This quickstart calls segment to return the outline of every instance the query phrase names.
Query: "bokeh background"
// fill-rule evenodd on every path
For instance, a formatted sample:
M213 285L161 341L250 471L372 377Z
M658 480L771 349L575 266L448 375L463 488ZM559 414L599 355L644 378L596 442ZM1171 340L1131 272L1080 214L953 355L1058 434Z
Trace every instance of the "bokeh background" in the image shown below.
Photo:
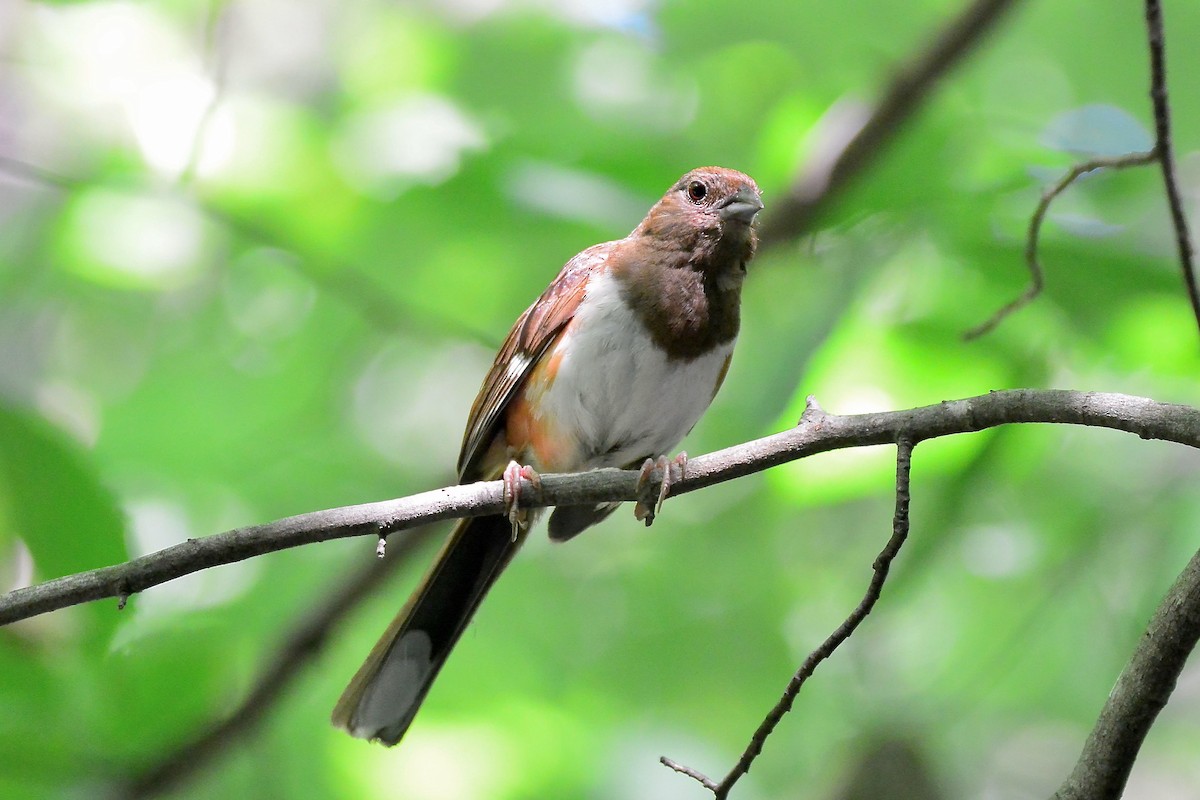
M577 250L625 234L680 173L711 162L753 173L769 206L820 147L831 120L878 96L887 79L963 6L946 0L733 3L573 0L0 2L0 585L5 588L124 560L186 539L306 511L399 496L449 483L469 403L508 325ZM1149 148L1148 64L1140 3L1024 2L936 92L883 156L802 238L771 248L751 268L738 353L722 393L684 446L694 455L794 425L810 393L832 412L896 409L1011 387L1094 389L1200 403L1199 337L1183 293L1157 167L1090 176L1055 203L1043 232L1047 293L979 342L960 335L1022 289L1024 233L1041 190L1078 159ZM729 768L798 663L856 604L891 525L893 451L877 448L828 454L673 500L650 531L623 513L565 547L536 534L480 612L401 748L386 750L353 740L327 725L332 702L433 553L426 549L333 631L266 716L171 794L181 798L704 798L706 791L656 763L665 754L715 775ZM1200 540L1196 455L1110 431L1024 426L922 444L914 460L913 536L874 615L811 682L734 795L740 799L793 797L1042 798L1062 780L1153 607ZM374 555L373 539L315 545L197 574L131 598L64 610L0 630L0 797L98 798L234 710L296 624ZM1200 793L1200 670L1190 669L1148 740L1127 796L1170 800ZM1193 220L1200 208L1200 5L1165 2L1180 179Z

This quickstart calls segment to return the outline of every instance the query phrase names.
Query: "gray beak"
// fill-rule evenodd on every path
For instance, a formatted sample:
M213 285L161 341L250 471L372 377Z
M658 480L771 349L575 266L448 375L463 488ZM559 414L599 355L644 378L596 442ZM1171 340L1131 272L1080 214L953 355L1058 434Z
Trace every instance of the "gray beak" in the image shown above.
M763 203L757 194L751 190L743 188L733 195L721 201L718 206L719 214L722 220L732 220L748 224L753 221L756 214L763 209Z

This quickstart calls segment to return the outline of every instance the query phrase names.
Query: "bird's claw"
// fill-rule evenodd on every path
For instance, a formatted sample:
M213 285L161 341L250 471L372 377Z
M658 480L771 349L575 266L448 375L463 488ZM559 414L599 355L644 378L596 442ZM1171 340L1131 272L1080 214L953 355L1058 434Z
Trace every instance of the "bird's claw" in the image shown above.
M520 508L520 498L522 491L522 478L528 480L536 491L540 492L542 487L540 475L531 466L519 464L515 461L510 461L502 474L503 486L503 500L505 508L505 515L509 520L512 526L512 535L513 541L517 540L520 531L528 526L529 520L528 509Z
M638 479L638 491L639 497L634 509L635 518L640 521L644 520L646 525L650 526L674 484L684 479L688 458L686 452L680 452L675 458L669 459L664 455L654 459L647 458L641 468Z

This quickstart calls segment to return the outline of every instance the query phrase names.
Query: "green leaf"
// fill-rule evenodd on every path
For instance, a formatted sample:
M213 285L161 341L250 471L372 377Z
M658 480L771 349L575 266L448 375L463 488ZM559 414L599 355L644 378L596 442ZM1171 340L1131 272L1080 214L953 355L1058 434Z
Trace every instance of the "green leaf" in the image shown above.
M1153 138L1145 125L1123 109L1112 105L1097 104L1085 106L1062 113L1051 121L1042 135L1041 140L1046 146L1079 155L1090 156L1113 156L1149 150L1153 144Z

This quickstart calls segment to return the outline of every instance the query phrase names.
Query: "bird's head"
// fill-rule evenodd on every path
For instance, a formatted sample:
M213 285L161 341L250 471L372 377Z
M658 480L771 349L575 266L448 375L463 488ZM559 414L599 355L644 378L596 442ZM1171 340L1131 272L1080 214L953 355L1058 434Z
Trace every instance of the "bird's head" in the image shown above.
M723 167L701 167L690 171L681 177L652 209L634 232L633 237L647 237L682 253L691 253L690 266L708 271L715 265L737 264L742 267L752 257L756 244L754 220L763 207L761 192L753 179L741 172Z

